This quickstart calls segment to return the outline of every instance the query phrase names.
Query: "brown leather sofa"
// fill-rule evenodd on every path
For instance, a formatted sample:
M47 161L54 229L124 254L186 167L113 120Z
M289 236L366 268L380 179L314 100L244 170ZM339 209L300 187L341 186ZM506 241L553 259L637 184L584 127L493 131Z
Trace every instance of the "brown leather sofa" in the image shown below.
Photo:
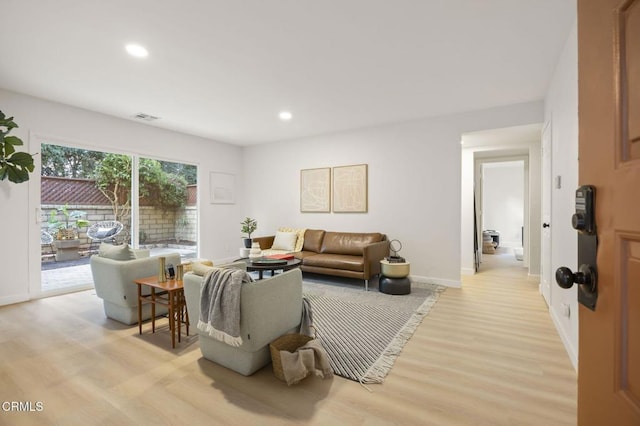
M304 235L304 243L302 251L291 253L297 258L302 260L301 271L359 279L365 280L365 290L368 290L368 280L380 272L380 260L389 255L389 242L384 234L378 233L357 233L335 232L307 229ZM253 238L253 242L259 242L262 249L268 249L272 246L275 236Z

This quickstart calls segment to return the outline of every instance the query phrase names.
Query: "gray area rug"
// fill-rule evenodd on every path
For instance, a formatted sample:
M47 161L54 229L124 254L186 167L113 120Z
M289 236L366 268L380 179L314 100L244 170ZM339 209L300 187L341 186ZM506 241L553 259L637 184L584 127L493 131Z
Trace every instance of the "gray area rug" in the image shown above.
M306 275L302 286L304 295L311 302L316 337L327 351L334 374L362 383L382 383L405 345L445 288L434 284L413 282L411 295L389 295L381 293L374 286L366 293L362 286L347 285L310 279Z

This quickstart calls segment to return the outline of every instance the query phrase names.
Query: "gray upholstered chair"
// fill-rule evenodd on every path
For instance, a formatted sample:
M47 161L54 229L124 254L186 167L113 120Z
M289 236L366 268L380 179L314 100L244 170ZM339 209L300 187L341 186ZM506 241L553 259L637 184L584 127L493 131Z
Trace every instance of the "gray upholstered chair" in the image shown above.
M150 257L150 250L133 250L126 244L119 246L112 246L108 244L101 244L99 253L91 257L90 261L96 294L99 298L103 299L104 310L107 317L129 325L137 323L137 284L133 281L137 279L151 276L158 274L159 266L158 257ZM166 259L166 264L180 265L180 255L176 253L163 255ZM151 318L151 304L143 304L142 317L145 320ZM157 306L156 315L164 315L167 311L163 306ZM149 294L150 290L147 286L143 286L143 294Z
M301 322L302 308L302 274L298 268L266 279L242 284L240 300L240 331L243 342L239 347L234 347L210 337L206 332L198 330L201 351L205 358L246 376L250 375L271 362L269 347L269 343L284 334L298 331ZM195 328L200 317L200 291L204 277L193 272L184 275L184 289L190 322ZM246 263L238 262L221 267L246 267Z

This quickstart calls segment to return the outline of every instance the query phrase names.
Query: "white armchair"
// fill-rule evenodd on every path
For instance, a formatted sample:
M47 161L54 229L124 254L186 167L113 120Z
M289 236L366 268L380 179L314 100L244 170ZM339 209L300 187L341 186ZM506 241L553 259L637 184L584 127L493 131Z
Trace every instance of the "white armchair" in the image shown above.
M300 269L294 269L263 280L242 284L240 300L240 332L243 342L240 346L234 347L210 337L208 333L198 330L201 352L205 358L246 376L250 375L271 362L269 343L282 335L298 331L301 322L302 310L302 277ZM204 277L190 272L184 276L184 289L190 321L194 326L200 317L200 291ZM232 266L246 267L245 262L238 262Z
M149 250L133 250L124 245L126 247L119 250L128 250L129 260L117 260L105 256L102 247L100 253L91 257L91 267L96 293L99 298L103 299L104 310L107 317L129 325L137 323L137 285L134 280L158 274L159 264L158 257L149 257ZM167 262L176 265L180 263L180 255L175 253L165 255ZM151 319L151 304L144 304L142 311L142 319ZM166 314L166 309L159 306L156 310L156 315ZM143 294L149 294L149 287L143 286Z

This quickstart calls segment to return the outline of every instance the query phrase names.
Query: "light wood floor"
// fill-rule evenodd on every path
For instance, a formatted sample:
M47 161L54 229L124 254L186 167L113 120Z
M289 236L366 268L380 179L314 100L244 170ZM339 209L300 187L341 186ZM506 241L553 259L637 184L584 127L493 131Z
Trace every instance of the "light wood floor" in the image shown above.
M276 380L268 367L247 378L203 359L194 338L171 351L167 329L138 337L137 327L125 327L105 319L100 302L92 290L0 308L0 401L43 402L42 412L17 413L0 411L0 424L119 425L268 425L272 424L361 425L574 425L576 421L576 375L553 326L535 282L527 280L524 269L517 264L503 268L490 267L492 259L485 259L482 273L464 279L463 289L447 289L405 348L385 382L368 391L359 384L337 377L327 381L312 377L291 388Z

